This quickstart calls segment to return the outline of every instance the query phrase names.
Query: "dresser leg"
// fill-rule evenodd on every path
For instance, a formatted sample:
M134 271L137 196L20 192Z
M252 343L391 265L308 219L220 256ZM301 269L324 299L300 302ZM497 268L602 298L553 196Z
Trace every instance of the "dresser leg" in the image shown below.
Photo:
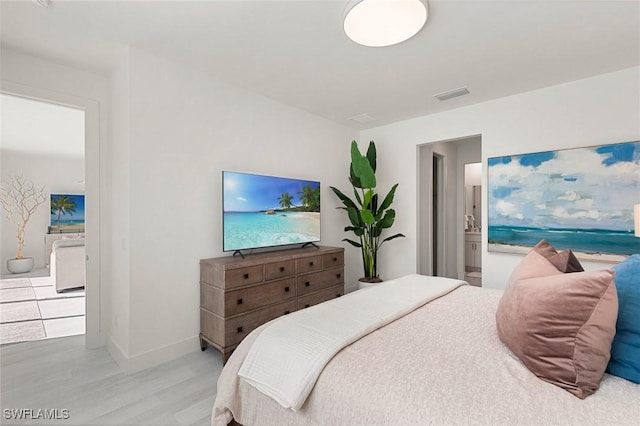
M208 345L208 344L204 339L200 337L200 345L201 351L205 351Z

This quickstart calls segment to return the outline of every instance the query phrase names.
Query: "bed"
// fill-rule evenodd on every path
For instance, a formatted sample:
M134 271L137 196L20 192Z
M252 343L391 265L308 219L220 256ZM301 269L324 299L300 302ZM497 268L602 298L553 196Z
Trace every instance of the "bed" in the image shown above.
M225 425L232 421L245 425L392 425L460 424L513 425L517 424L640 425L640 385L609 374L604 375L597 391L585 399L580 399L566 391L535 376L497 337L495 315L502 291L461 285L348 345L338 352L323 369L306 401L297 412L286 408L247 383L238 373L253 344L272 324L265 324L246 337L229 359L220 376L212 416L212 425ZM361 290L343 297L357 299L370 290ZM427 287L432 277L421 277ZM332 301L308 309L321 309Z

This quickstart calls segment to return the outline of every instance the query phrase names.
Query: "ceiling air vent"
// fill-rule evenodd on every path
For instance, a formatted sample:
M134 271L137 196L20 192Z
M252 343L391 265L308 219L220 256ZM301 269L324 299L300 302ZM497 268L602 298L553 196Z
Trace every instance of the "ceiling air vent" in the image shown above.
M459 88L444 92L433 95L433 97L434 97L441 101L447 100L453 98L460 96L466 95L470 93L467 87L462 87L460 88Z
M377 120L376 118L367 113L366 113L351 117L348 119L351 120L361 124L364 124Z

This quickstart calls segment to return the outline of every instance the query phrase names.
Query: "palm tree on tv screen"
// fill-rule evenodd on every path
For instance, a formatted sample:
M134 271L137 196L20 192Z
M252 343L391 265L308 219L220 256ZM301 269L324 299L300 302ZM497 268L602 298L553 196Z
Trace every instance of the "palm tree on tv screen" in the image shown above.
M315 189L309 185L305 185L300 192L300 199L303 205L310 211L316 212L319 211L320 205L320 192L319 187Z
M282 194L281 194L278 200L282 208L287 209L291 207L293 198L291 195L286 192Z
M77 207L75 201L71 198L65 195L60 195L56 196L52 196L51 205L51 214L57 215L57 226L59 229L60 225L61 216L65 214L71 215L76 212Z

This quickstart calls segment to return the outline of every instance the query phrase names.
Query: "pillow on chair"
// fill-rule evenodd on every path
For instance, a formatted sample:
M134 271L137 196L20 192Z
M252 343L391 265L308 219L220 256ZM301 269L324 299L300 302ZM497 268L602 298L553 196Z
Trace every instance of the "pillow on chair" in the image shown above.
M618 306L617 295L613 281L614 273L610 270L564 273L560 269L571 270L576 268L571 255L556 256L553 248L544 244L530 252L513 271L496 313L496 324L499 337L524 364L530 370L541 379L558 386L583 399L594 392L598 387L610 357L611 342L614 336ZM553 256L558 262L560 268L548 259Z

